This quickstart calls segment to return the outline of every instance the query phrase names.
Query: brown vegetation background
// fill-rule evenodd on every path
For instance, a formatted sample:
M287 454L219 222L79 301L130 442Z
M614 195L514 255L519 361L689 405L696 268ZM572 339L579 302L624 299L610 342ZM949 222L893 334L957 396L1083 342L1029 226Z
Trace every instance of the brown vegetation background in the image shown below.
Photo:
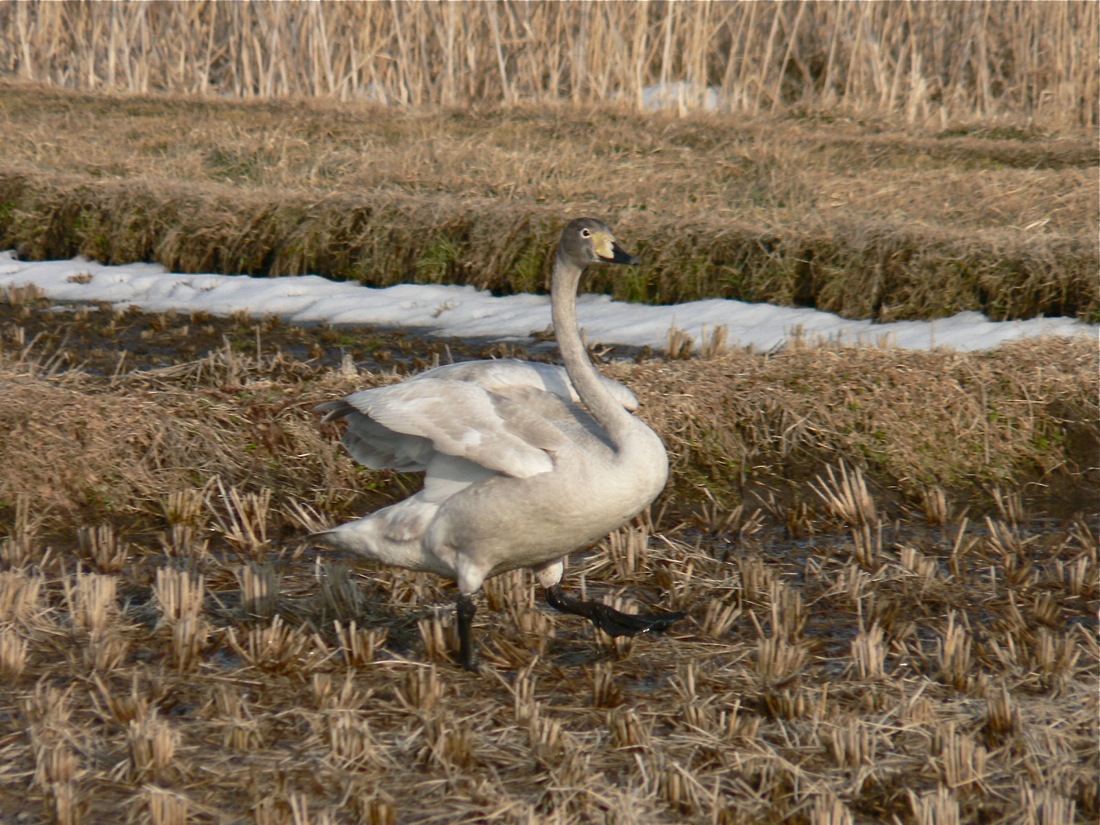
M50 318L47 300L18 298L16 307L0 313L0 374L7 401L0 412L0 456L7 467L0 481L0 507L30 494L42 524L61 531L72 521L118 518L133 529L159 510L163 491L201 486L213 476L244 489L268 488L278 508L307 501L333 523L374 509L420 483L416 476L357 472L337 441L335 427L319 431L312 407L324 400L393 380L450 357L530 356L498 346L464 354L457 344L353 330L296 327L268 321L85 310ZM987 507L994 488L1018 489L1033 509L1060 517L1095 510L1100 481L1100 412L1094 344L1082 337L1017 342L988 353L907 352L889 348L812 347L796 345L768 356L739 350L677 360L610 361L602 369L637 392L646 418L669 448L672 476L663 501L679 512L702 501L802 500L808 483L826 466L844 460L857 464L877 490L888 491L893 503L919 508L937 488L960 501ZM342 354L363 369L325 368L318 359L339 365ZM289 353L311 353L308 361Z
M698 109L711 85L730 110L755 113L821 109L876 115L901 113L911 123L934 117L945 120L1008 115L1058 126L1097 125L1098 71L1098 16L1095 2L993 2L967 3L661 2L645 3L277 3L3 3L0 7L0 75L87 91L162 92L272 98L294 96L372 99L416 106L456 106L526 102L619 103L641 110L645 86L686 83L680 106Z
M1100 418L1095 340L1025 340L985 354L793 345L775 354L711 349L704 358L640 358L601 367L634 388L673 461L669 492L646 516L570 560L567 586L631 611L650 604L689 613L668 635L615 641L542 606L525 572L490 580L476 621L485 670L468 674L452 665L453 592L436 578L336 559L300 537L409 494L419 479L357 468L311 410L317 403L451 358L524 354L363 330L288 327L275 320L78 307L61 312L32 288L0 294L0 738L0 818L3 822L304 825L426 823L669 825L1073 824L1097 821ZM540 289L560 222L577 213L603 216L647 265L588 287L630 300L669 301L718 296L824 308L858 318L933 318L972 308L999 318L1059 313L1098 320L1097 3L1 3L0 8L0 245L27 257L88 255L110 263L154 259L176 270L324 274L375 283L454 281L502 291ZM672 112L641 112L644 87L682 82ZM703 85L716 85L731 111L702 113Z

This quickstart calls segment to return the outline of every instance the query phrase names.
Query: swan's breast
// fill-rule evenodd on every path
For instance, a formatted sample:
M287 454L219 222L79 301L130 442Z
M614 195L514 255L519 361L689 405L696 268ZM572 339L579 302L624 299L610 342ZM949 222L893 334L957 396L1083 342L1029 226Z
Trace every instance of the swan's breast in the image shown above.
M448 558L455 553L477 557L490 576L511 569L536 565L562 556L595 542L629 521L653 501L666 484L668 468L664 446L654 432L648 429L629 442L633 448L619 451L568 451L557 457L554 471L520 479L500 475L469 486L444 502L426 538L433 550Z

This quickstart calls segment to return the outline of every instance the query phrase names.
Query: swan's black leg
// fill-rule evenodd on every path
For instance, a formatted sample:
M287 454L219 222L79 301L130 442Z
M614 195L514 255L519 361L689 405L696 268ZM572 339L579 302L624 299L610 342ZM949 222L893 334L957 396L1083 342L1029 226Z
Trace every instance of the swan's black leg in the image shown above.
M471 596L460 594L457 599L456 610L459 641L459 653L460 663L467 671L477 671L476 654L471 631L472 621L476 612L476 604Z
M577 599L566 595L559 584L546 588L547 602L554 608L560 611L585 617L610 636L631 636L652 631L662 631L668 629L673 623L687 615L685 612L662 612L639 614L627 614L612 608L602 603Z

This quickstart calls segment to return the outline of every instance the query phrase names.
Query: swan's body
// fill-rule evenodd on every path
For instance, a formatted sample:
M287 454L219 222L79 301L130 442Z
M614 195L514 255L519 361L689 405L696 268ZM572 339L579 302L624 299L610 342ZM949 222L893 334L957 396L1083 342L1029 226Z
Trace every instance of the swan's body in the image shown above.
M580 274L590 262L631 263L635 260L620 249L606 226L592 219L578 219L564 229L552 280L552 318L566 368L512 360L458 363L433 369L393 386L366 390L318 407L327 420L345 419L348 427L342 440L354 458L368 467L425 472L425 488L404 501L318 535L325 543L392 565L427 571L455 580L459 590L459 625L463 665L474 667L469 627L475 609L472 598L486 578L517 568L533 568L553 607L586 616L611 633L636 633L667 626L682 614L626 615L600 604L572 600L560 591L564 557L614 531L650 504L664 487L669 467L661 438L631 413L638 403L628 388L598 374L586 354L576 322L575 299Z

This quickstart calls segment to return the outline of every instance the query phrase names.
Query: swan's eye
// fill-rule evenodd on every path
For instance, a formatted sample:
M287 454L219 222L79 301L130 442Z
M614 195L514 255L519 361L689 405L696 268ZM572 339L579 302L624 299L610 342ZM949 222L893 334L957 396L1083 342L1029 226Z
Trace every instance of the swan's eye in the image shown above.
M581 237L586 238L590 238L592 234L588 228L581 229Z

